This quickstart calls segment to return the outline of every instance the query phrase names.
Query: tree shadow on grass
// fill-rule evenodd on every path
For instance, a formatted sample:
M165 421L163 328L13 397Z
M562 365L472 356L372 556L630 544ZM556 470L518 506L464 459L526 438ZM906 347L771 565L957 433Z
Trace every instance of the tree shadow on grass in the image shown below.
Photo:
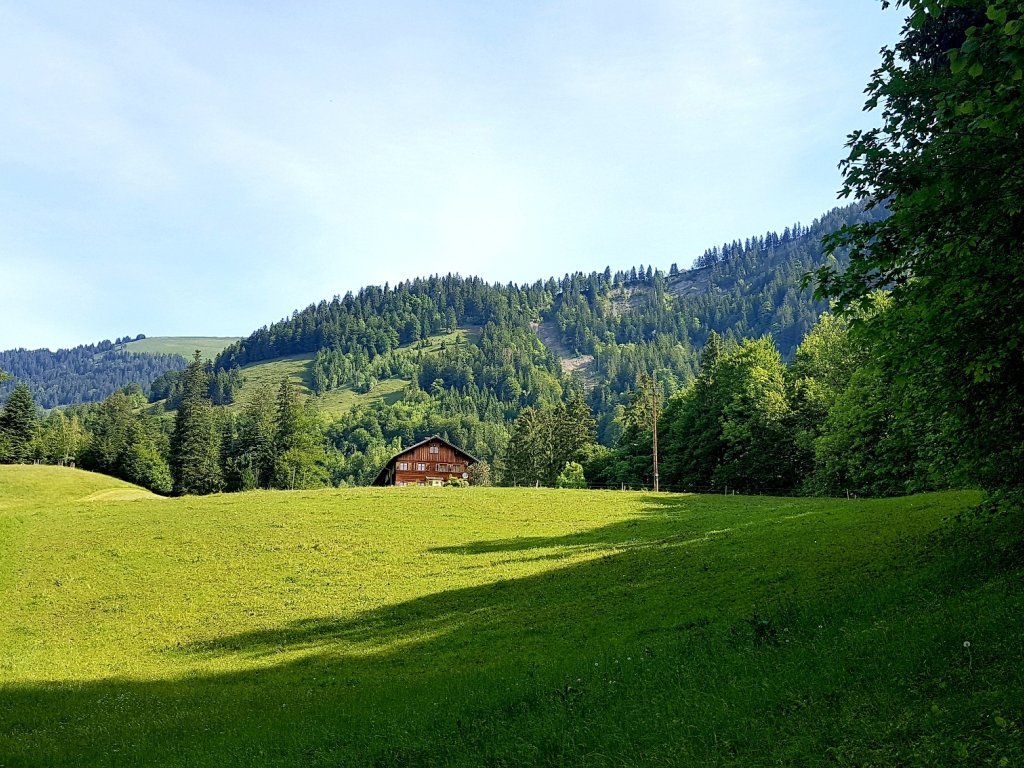
M443 764L453 749L464 749L464 764L531 762L528 751L513 761L506 757L525 746L515 722L526 720L535 740L560 738L545 732L545 722L574 723L591 716L570 706L576 693L564 681L580 678L585 686L597 671L639 652L656 657L667 644L691 643L695 655L707 637L744 627L752 606L763 605L796 588L802 601L845 589L846 579L859 568L877 567L877 552L832 551L802 519L794 517L775 547L757 547L754 534L737 543L707 533L706 523L679 518L684 500L659 500L638 518L574 535L557 537L472 543L456 551L471 554L557 547L589 547L603 555L523 578L436 593L349 617L319 616L257 631L238 633L166 651L184 677L161 681L115 680L0 687L0 765L392 765ZM248 668L222 674L189 672L191 659L201 662L231 662ZM657 686L631 693L640 712ZM714 666L718 651L700 662Z
M737 528L783 522L794 517L817 513L817 500L761 497L753 508L750 499L729 497L708 502L708 498L686 494L650 494L643 497L646 507L639 517L589 530L557 536L526 536L468 542L464 544L432 548L428 552L438 554L470 555L550 549L577 551L623 550L699 543L711 537L727 533ZM765 511L773 504L792 513L765 517ZM748 519L751 511L759 513L754 520Z
M399 645L409 652L413 644L433 641L461 630L475 634L501 632L515 633L525 629L561 628L570 620L580 628L615 616L623 590L649 587L669 571L686 567L686 556L675 550L705 539L666 535L665 520L651 519L607 526L571 536L473 543L462 547L429 549L434 554L480 554L569 547L603 555L591 560L560 567L530 576L439 592L344 618L328 616L302 619L281 626L230 635L184 646L176 653L211 655L245 654L258 656L280 652L331 646L343 651L357 652L380 651ZM570 551L517 560L570 557L580 553ZM639 557L639 550L656 547L664 550L660 555ZM622 557L629 550L637 551L630 557Z
M708 547L714 541L756 525L784 524L805 514L776 514L762 502L753 521L748 508L737 504L733 511L716 502L705 515L694 509L694 498L652 496L645 512L638 517L569 535L497 539L426 550L431 554L476 556L504 552L520 554L512 561L555 560L583 555L590 558L528 577L434 593L348 617L312 617L269 628L238 633L186 645L173 653L207 656L261 656L323 648L339 654L385 653L398 648L409 654L415 646L438 642L455 633L512 635L528 630L548 643L560 644L559 638L573 638L575 644L608 632L627 637L635 622L657 622L663 616L670 627L704 622L704 603L691 600L696 591L716 595L721 610L735 602L745 607L757 596L757 583L753 592L737 590L725 574L722 547ZM783 562L776 552L762 559L754 547L745 549L739 562L758 574L756 581L769 592L786 580L796 564ZM730 554L729 567L737 567L736 554ZM532 558L521 555L529 552L541 552Z

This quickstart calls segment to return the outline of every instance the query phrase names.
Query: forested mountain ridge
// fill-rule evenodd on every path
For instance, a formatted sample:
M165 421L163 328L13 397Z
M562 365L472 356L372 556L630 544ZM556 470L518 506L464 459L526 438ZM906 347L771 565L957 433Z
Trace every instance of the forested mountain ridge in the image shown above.
M0 369L11 375L15 380L0 383L0 400L6 399L18 380L28 385L36 403L46 408L98 401L131 384L137 384L147 390L153 381L169 371L179 371L185 369L186 361L179 355L156 354L126 351L123 345L143 338L143 336L120 338L113 342L106 340L96 343L52 351L48 349L17 349L0 351Z
M186 400L201 429L203 451L216 442L219 459L204 461L210 470L197 489L367 483L387 458L403 446L437 433L496 466L502 482L536 481L534 467L520 468L514 447L572 424L573 435L559 434L556 444L620 446L637 442L638 399L649 396L653 373L662 404L693 381L701 365L700 352L713 332L730 350L742 339L768 335L786 359L826 307L799 287L803 275L827 263L820 244L823 236L845 226L885 215L850 206L833 210L807 227L799 224L706 250L689 270L673 264L666 273L645 264L626 270L571 274L526 285L490 284L478 277L434 276L381 287L373 286L308 307L227 347L212 364L197 359L190 379L180 358L164 359L165 373L150 379L149 408L140 391L118 391L98 407L87 406L46 422L46 440L37 440L31 450L51 461L77 454L83 466L112 473L166 493L176 468L166 461L182 452L168 441L176 432ZM86 370L105 358L143 362L107 342L78 350ZM599 470L610 481L644 482L643 467L629 465L626 472ZM554 483L568 459L555 451L542 472L544 484ZM69 449L81 428L88 449ZM214 406L234 405L210 415L200 398ZM562 361L572 356L587 363L585 370ZM294 399L314 394L295 412ZM268 434L279 456L271 463ZM281 369L286 359L299 375ZM278 379L270 381L264 369L277 371ZM6 365L16 376L25 369Z
M216 359L216 367L226 369L293 354L333 350L348 354L359 352L372 359L405 344L466 325L518 325L546 319L556 320L566 346L592 352L595 342L608 341L608 331L618 344L648 341L653 333L668 333L699 347L712 329L725 337L742 338L772 333L787 358L825 307L799 288L800 279L810 269L825 263L820 239L846 225L885 217L885 210L866 211L857 204L828 211L810 226L787 226L781 235L772 231L710 248L694 261L693 269L681 270L674 263L666 275L650 265L626 270L568 274L559 280L552 277L526 285L485 283L481 278L452 275L412 279L393 286L370 286L330 301L323 300L259 330L225 349Z
M344 386L366 393L382 380L405 378L428 395L471 400L465 407L511 419L523 408L554 402L561 397L568 378L559 361L569 353L594 357L585 370L590 403L599 421L599 436L608 443L617 407L626 404L640 374L658 369L666 396L695 375L699 350L713 330L728 341L771 334L787 360L827 306L799 288L802 276L826 263L820 238L847 225L884 217L884 211L852 205L830 211L808 226L797 224L707 249L688 270L673 264L666 273L647 264L621 271L579 272L526 285L490 284L477 277L433 276L381 287L372 286L310 306L227 347L214 363L220 371L295 354L314 354L310 388L318 395ZM431 337L470 327L477 329L461 344L449 345L438 354L420 355L415 350Z

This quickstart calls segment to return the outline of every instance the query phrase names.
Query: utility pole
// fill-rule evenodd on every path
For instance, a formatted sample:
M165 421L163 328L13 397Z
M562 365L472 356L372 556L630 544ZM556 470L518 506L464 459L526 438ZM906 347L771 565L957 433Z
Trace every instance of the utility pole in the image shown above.
M658 435L657 431L658 421L658 396L657 391L656 368L651 376L652 393L653 447L653 488L654 492L659 492L658 440Z

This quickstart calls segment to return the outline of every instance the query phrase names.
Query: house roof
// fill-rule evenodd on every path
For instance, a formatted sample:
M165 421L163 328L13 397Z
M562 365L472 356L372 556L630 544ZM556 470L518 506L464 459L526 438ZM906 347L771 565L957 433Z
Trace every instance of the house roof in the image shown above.
M436 440L448 446L464 455L474 463L481 461L463 449L436 434L408 447L403 449L394 455L387 461L374 479L373 484L375 485L382 481L389 466L401 456L419 447Z

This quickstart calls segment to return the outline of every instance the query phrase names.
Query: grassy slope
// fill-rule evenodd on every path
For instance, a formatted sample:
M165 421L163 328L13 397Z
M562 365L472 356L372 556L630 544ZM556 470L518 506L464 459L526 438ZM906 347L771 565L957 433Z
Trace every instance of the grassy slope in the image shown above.
M408 381L396 378L379 382L369 393L358 393L350 387L344 387L329 391L320 396L313 396L310 389L313 354L288 356L248 366L242 369L243 385L236 397L234 407L241 408L257 389L268 386L276 390L283 378L287 377L298 386L302 392L310 397L319 411L329 416L337 416L350 410L354 405L383 399L391 404L400 400Z
M190 360L197 348L205 359L211 359L228 346L238 340L238 337L152 337L141 340L130 342L124 345L124 349L130 352L161 354L175 354L180 355Z
M311 395L313 354L300 354L275 359L243 367L243 385L236 398L236 404L240 405L246 402L255 389L266 386L277 387L283 377L287 377L301 388L305 394ZM359 393L349 387L342 387L315 397L313 401L320 411L329 415L338 415L348 412L354 405L383 400L392 404L402 399L404 390L409 381L401 378L394 378L378 382L369 393ZM406 345L400 348L412 354L421 349L426 353L439 351L442 342L452 343L458 338L470 338L480 330L476 328L464 328L452 333L429 337L425 346Z
M197 499L94 500L134 490L119 481L59 468L0 466L0 765L798 765L1021 764L1024 593L1019 570L969 562L931 537L945 519L975 502L973 494L946 493L883 501L744 498L511 489L354 489L314 492L261 492Z

